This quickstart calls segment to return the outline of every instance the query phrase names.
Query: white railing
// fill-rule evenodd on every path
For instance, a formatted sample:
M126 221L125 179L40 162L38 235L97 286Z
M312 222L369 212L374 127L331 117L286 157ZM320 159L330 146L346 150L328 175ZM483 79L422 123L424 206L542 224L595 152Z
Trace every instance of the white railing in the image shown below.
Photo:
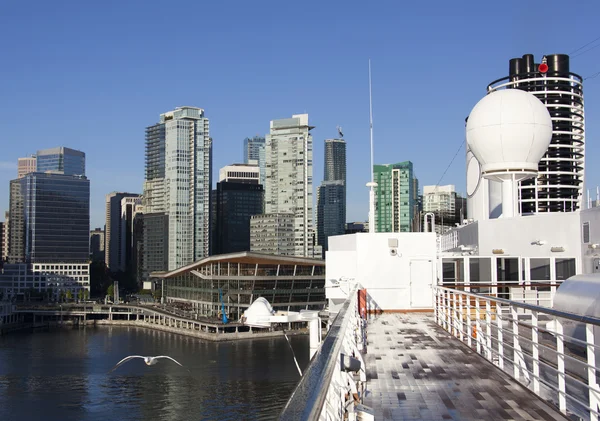
M358 310L357 293L358 289L354 288L335 317L319 349L310 362L300 381L278 418L282 420L314 420L327 421L356 420L364 394L366 383L366 369L361 353L366 343L366 321L360 317Z
M600 340L595 340L595 336L600 336L600 319L561 312L548 308L434 285L435 319L439 325L542 398L555 404L564 415L574 415L585 420L597 421L599 417L600 389L597 375L596 358L600 356Z

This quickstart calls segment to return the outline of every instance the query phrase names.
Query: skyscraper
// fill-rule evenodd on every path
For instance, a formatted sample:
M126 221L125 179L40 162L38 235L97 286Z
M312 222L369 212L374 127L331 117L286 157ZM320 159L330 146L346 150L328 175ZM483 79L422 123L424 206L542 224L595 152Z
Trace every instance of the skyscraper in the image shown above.
M160 123L146 128L146 179L144 185L144 277L147 278L150 272L157 270L172 270L207 256L209 252L210 224L210 197L212 162L212 140L209 135L209 120L205 117L203 109L192 107L179 107L174 110L160 115Z
M244 162L245 164L258 166L260 170L260 183L265 187L266 177L266 142L264 137L254 136L253 138L244 138Z
M11 263L30 263L34 272L65 276L76 282L79 286L89 291L89 207L90 181L84 176L76 176L53 173L38 173L27 174L23 178L11 181L11 201L10 206L11 234L9 256Z
M396 164L374 165L374 179L377 184L376 193L375 232L410 232L414 216L418 190L418 184L415 180L412 162L406 161Z
M265 214L290 213L294 215L294 232L295 256L312 256L314 252L310 233L315 230L312 224L312 195L312 136L309 131L314 127L309 126L308 114L299 114L286 119L274 120L270 122L270 132L266 137L266 174L265 197Z
M90 258L92 262L105 262L105 231L100 228L96 228L90 232Z
M38 151L36 155L37 159L37 172L49 172L67 175L72 175L81 176L85 175L85 153L80 151L64 147L58 147Z
M328 247L328 236L341 235L345 234L346 212L346 142L342 139L325 139L325 146L324 173L324 180L318 190L317 207L317 230L318 242L323 248L323 256Z
M22 178L25 175L32 172L36 172L37 168L37 160L35 155L28 157L18 158L18 178Z
M221 168L219 172L219 181L216 189L212 191L212 215L211 254L222 254L243 251L250 251L250 220L252 216L262 214L264 209L264 187L259 183L260 177L260 167L241 164L232 164Z
M533 54L526 54L519 58L509 59L508 75L489 84L487 88L488 93L503 89L520 89L531 93L546 105L553 123L553 133L550 145L546 153L539 163L539 172L537 177L519 183L518 205L521 214L556 212L572 212L583 208L583 198L585 163L585 136L583 86L583 79L578 75L570 71L570 57L564 54L555 54L543 56L540 62L536 64ZM499 183L482 179L480 164L469 149L467 152L467 174L468 216L477 220L499 217L501 210L501 188Z
M127 214L123 215L124 210L123 205L129 199L136 203L141 204L141 195L134 193L113 192L106 195L105 261L107 268L113 272L126 270L128 253L126 249L127 240L126 235L128 231L124 225L131 224L131 210L129 222L127 219Z
M435 186L423 186L423 213L432 212L435 217L435 232L441 234L452 228L455 228L457 223L461 223L465 216L464 213L466 210L463 204L464 200L455 190L455 185Z

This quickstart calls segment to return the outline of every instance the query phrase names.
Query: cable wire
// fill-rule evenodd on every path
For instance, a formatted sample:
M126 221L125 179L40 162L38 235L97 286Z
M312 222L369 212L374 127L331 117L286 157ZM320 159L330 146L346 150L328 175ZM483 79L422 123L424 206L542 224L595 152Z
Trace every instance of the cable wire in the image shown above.
M580 56L596 48L600 47L600 43L583 51L579 53L572 56L571 58L575 58Z
M578 48L570 53L568 54L570 55L574 54L574 53L579 51L588 46L599 40L600 40L600 37L597 38L589 42Z
M454 155L452 159L448 165L437 183L435 187L439 187L440 184L444 177L456 158L458 154L462 149L463 145L465 144L466 140L463 140L463 141L458 149Z

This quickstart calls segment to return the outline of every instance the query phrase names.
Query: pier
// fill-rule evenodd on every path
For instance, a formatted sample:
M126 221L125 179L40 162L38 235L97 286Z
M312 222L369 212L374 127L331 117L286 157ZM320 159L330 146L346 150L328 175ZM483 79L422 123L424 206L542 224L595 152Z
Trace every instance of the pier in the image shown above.
M264 337L283 336L283 331L271 329L257 329L235 322L224 324L219 322L206 320L199 320L177 316L162 308L151 306L118 305L80 304L65 304L48 306L32 306L22 305L16 306L11 316L21 321L24 328L63 325L125 325L142 327L171 332L213 341L224 341ZM307 333L301 324L293 323L288 325L287 334Z

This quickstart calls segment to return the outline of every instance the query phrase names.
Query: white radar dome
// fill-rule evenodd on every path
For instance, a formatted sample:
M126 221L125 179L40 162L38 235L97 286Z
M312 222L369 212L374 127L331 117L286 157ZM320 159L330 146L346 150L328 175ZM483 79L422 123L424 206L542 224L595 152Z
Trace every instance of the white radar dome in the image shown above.
M506 89L490 93L478 102L470 113L466 128L466 139L469 147L481 165L482 176L488 178L501 180L514 177L517 181L534 176L538 171L538 163L548 149L552 136L552 123L551 118L544 104L532 94L518 89Z

